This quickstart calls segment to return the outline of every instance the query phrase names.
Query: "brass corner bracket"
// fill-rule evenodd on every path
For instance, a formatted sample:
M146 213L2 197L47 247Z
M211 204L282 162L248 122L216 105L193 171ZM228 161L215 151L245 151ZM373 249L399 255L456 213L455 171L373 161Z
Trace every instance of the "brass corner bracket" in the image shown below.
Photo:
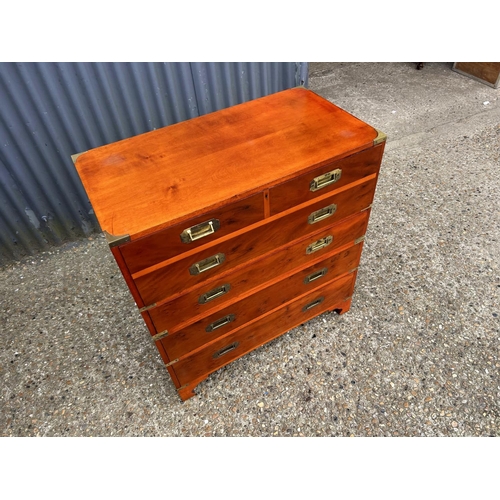
M381 143L387 140L387 135L384 133L376 129L376 130L378 134L376 138L374 139L373 144L374 145L380 144Z
M87 152L88 151L85 151L71 155L71 158L74 164L76 164L76 161L79 156Z
M165 337L169 335L169 333L166 329L165 331L155 334L157 335L152 336L152 338L155 342L160 340Z
M108 231L103 231L104 234L106 238L108 244L110 248L113 247L117 246L130 241L130 237L128 234L122 235L113 235L107 232Z

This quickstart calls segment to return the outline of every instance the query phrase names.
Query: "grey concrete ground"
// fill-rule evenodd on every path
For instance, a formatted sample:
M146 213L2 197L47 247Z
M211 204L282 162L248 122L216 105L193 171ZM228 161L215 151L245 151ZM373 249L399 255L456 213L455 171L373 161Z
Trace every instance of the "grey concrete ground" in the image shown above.
M198 395L182 404L101 235L55 249L0 270L1 400L0 427L2 436L498 436L500 432L500 299L500 160L500 91L453 72L451 63L427 63L419 72L412 63L310 63L310 88L389 135L351 310L343 316L326 313L213 374L198 386Z

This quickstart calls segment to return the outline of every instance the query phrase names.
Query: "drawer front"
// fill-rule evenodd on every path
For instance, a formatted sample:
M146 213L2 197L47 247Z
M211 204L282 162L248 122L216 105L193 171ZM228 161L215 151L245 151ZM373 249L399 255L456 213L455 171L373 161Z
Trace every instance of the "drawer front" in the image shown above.
M296 298L309 293L316 288L320 287L344 274L353 271L359 264L361 245L354 245L345 251L330 257L313 266L308 267L247 297L217 311L191 324L180 329L174 326L168 336L164 337L162 343L170 359L178 358L253 320L271 311ZM161 322L167 323L170 318L164 317Z
M269 195L271 216L273 215L320 196L367 176L378 173L384 148L384 143L336 162L331 163L272 188Z
M129 269L132 274L182 253L205 244L264 219L264 196L260 193L253 196L228 205L218 210L212 211L159 231L151 235L125 244L120 247L123 257Z
M355 240L364 235L366 231L370 211L366 210L349 218L333 227L305 238L284 249L267 255L252 264L251 273L246 267L238 269L204 283L200 287L177 298L153 308L148 311L156 327L157 333L167 330L177 324L186 322L186 310L192 318L205 314L214 308L220 309L225 302L235 300L238 296L248 293L255 288L277 278L282 275L309 265L328 254L343 246L353 244ZM330 235L334 237L331 245L311 254L306 254L306 249L316 241L325 238ZM338 255L332 257L332 266Z
M209 345L171 365L181 385L187 384L222 367L258 347L281 335L289 330L327 310L335 308L351 296L354 286L356 271L342 278L335 280L286 306L226 336L222 337Z
M212 277L274 250L302 237L315 232L336 222L369 207L373 199L376 178L372 178L363 183L281 217L276 218L266 224L261 225L235 237L204 249L197 253L150 272L134 276L135 283L145 304L152 304L203 282ZM319 250L318 245L310 251ZM333 211L328 215L327 210Z

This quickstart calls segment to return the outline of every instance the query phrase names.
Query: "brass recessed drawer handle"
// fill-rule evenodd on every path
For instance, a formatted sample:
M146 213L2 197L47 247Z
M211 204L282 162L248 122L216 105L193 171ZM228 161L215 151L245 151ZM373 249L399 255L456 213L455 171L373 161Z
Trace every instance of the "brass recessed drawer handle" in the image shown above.
M336 182L341 178L341 174L342 170L340 169L336 169L326 173L314 178L310 183L310 191L314 192L330 185Z
M222 252L194 264L189 268L190 275L197 275L201 273L209 270L222 264L225 260L225 256Z
M221 296L225 294L229 291L231 287L230 284L225 284L218 287L203 294L199 297L198 302L200 304L204 304Z
M319 279L326 275L328 271L328 267L326 267L313 273L305 277L304 282L306 284L310 283Z
M224 326L232 322L237 318L234 314L230 314L226 316L215 321L206 327L205 331L209 333Z
M310 254L320 250L331 244L333 240L333 235L332 237L331 235L316 241L309 245L306 249L306 254Z
M220 357L235 349L239 346L239 342L235 342L221 349L213 354L213 358L215 359Z
M333 204L326 207L316 211L310 214L308 218L308 222L309 224L313 224L317 222L319 222L331 216L336 212L337 206Z
M210 235L216 232L220 227L220 221L217 219L211 219L211 220L204 222L186 229L180 234L181 241L184 243L190 243L202 238Z
M313 308L314 307L319 305L324 301L324 297L319 297L310 303L304 306L302 310L305 312Z

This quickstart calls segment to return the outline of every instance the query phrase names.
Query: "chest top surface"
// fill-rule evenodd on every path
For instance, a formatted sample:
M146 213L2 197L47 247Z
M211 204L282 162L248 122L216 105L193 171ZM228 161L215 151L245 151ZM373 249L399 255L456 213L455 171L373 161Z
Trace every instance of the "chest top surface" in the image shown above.
M309 90L302 88L294 88L123 140L88 151L78 156L75 165L102 229L113 235L128 234L132 239L149 234L171 221L176 221L249 195L288 179L308 169L371 147L378 134L377 130Z

